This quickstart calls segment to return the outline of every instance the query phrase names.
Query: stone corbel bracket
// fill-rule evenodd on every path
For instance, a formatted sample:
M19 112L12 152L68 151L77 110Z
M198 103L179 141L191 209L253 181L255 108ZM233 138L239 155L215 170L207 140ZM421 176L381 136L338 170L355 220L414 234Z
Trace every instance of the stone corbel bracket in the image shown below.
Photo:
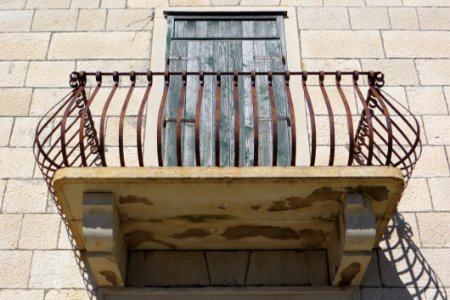
M343 204L340 216L338 220L338 242L333 246L338 249L329 250L329 255L335 253L334 256L329 256L331 266L334 266L335 273L331 272L332 277L332 284L335 286L359 285L365 273L372 256L372 249L376 242L376 217L371 205L372 200L366 195L359 193L348 193L344 195Z
M120 220L113 193L84 193L83 202L83 225L82 230L87 256L87 260L96 282L98 286L124 286L125 282L127 254L127 248L124 242L124 236L120 228Z

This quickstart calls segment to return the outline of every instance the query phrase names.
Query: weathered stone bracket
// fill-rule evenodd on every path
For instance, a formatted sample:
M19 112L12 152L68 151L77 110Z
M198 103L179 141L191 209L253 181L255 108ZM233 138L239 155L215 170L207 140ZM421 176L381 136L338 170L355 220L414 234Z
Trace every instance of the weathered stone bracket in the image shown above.
M113 286L117 287L124 286L125 281L126 269L127 251L120 228L120 219L114 199L114 193L84 193L83 204L83 236L86 249L88 263L98 286Z
M330 272L333 275L332 282L334 286L359 285L364 275L370 261L372 254L372 249L376 240L376 218L371 206L371 200L365 195L358 193L348 193L344 195L342 212L340 215L338 223L338 241L337 245L338 249L335 257L336 261L332 262L336 270L334 274Z

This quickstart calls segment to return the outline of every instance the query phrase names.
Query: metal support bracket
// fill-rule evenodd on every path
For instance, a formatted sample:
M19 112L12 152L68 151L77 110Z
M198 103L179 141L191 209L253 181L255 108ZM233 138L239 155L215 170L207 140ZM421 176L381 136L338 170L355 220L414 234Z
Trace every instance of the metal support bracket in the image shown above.
M120 219L114 199L114 193L84 193L83 204L83 236L86 249L88 263L98 286L105 287L123 287L125 283L125 278L127 261L127 249L123 234L120 231Z
M365 273L372 256L372 249L375 243L376 237L376 218L371 206L371 200L365 195L358 193L348 193L344 195L343 204L343 208L340 215L337 228L337 243L330 243L334 245L335 249L329 249L330 273L331 281L334 286L338 286L359 285Z

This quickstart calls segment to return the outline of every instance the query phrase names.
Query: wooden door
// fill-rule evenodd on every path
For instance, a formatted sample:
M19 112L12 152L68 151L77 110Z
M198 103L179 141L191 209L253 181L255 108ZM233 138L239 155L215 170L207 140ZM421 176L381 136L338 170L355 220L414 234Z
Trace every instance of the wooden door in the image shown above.
M283 16L219 16L168 16L167 55L167 70L172 72L189 71L218 72L285 71L285 57ZM235 155L236 143L234 133L234 118L239 117L239 149L238 158L240 166L253 166L255 162L254 139L254 125L252 95L252 84L250 76L239 76L238 82L239 108L239 116L235 115L234 102L233 75L221 76L220 99L220 123L215 125L216 99L216 76L210 75L204 77L204 85L200 113L200 152L200 166L214 166L219 162L221 166L235 166ZM291 129L289 125L289 111L284 84L284 75L273 76L273 87L277 119L276 126L272 126L272 118L267 76L256 76L256 85L258 125L258 156L257 165L273 165L276 159L276 165L291 165ZM179 163L177 157L176 119L183 85L181 76L171 76L167 100L163 114L162 142L163 166L175 166ZM195 136L195 127L196 107L198 99L199 76L189 75L186 82L186 93L183 106L181 129L181 166L192 166L196 165ZM220 126L220 138L217 146L215 135L216 126ZM274 139L277 150L274 159ZM276 127L276 137L274 138L273 127Z

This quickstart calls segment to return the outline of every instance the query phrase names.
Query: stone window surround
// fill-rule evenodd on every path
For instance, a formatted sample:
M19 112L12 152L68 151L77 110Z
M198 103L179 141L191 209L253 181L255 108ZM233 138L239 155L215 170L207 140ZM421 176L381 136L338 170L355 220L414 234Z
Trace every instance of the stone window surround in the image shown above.
M206 14L209 12L224 12L228 13L237 12L245 12L258 14L262 14L266 12L279 12L285 15L284 21L285 35L287 37L286 41L287 69L291 71L301 71L300 44L297 22L297 13L295 7L282 7L278 6L258 7L244 7L230 6L228 7L187 7L167 8L161 7L155 9L151 56L150 70L155 71L161 71L165 70L165 63L167 23L166 14L173 12L193 12L201 14ZM145 131L147 136L153 137L157 137L157 123L151 121L157 119L160 104L162 96L164 83L161 76L154 78L153 91L149 98L149 104L147 112L147 119ZM294 109L296 121L296 129L297 135L307 132L306 115L306 107L299 101L294 101ZM157 142L156 138L146 138L144 141L144 153L149 166L158 166L157 151ZM298 153L309 153L309 147L308 143L298 143L297 148L296 165L308 165L307 156ZM296 95L301 95L301 87L298 83L297 85L291 85L291 94ZM300 76L291 76L293 81L300 82ZM298 136L298 140L308 141L308 137Z

